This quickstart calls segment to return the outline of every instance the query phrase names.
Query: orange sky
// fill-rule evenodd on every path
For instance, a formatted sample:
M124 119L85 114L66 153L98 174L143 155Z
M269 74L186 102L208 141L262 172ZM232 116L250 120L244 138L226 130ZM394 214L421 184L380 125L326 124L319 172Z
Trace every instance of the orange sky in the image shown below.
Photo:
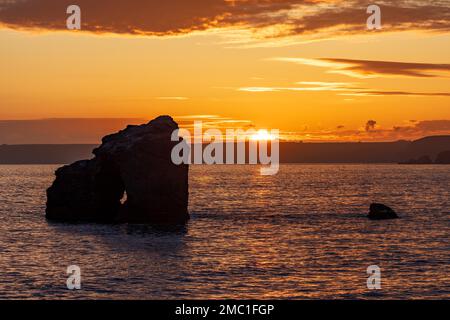
M368 16L362 1L257 1L194 0L191 4L199 10L190 9L180 1L159 2L132 0L123 11L124 1L100 2L91 7L86 0L78 1L82 12L82 32L64 30L65 18L64 1L27 0L22 4L0 4L0 44L0 119L83 118L131 118L150 119L161 114L170 114L183 123L194 115L210 115L208 119L219 126L253 126L257 128L280 129L284 138L300 140L356 140L360 141L410 139L426 135L450 133L450 18L449 2L418 1L417 13L412 15L410 6L401 11L403 1L387 1L382 11L383 30L366 31L365 20ZM103 2L109 8L101 11ZM377 123L367 126L369 119Z

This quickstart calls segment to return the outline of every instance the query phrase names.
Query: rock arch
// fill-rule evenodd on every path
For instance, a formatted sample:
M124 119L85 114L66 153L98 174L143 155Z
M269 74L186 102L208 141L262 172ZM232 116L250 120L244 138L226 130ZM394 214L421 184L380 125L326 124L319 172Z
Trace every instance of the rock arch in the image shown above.
M56 170L56 178L52 185L47 191L47 201L46 216L49 220L114 223L119 222L165 224L177 224L184 223L189 219L188 208L188 165L184 164L176 165L171 162L171 151L176 142L171 141L171 133L179 127L170 116L161 116L144 125L136 126L129 126L120 132L104 137L100 146L93 151L95 157L90 160L82 160ZM126 202L120 203L125 191L127 195Z

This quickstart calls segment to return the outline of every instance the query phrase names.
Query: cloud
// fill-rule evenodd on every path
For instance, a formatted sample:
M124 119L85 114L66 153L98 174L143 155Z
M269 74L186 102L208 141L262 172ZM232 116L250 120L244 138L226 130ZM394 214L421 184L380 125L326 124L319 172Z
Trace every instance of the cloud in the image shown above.
M308 81L297 82L298 85L310 86L305 88L297 88L303 91L339 91L356 90L359 88L355 87L356 83L342 82L330 82L316 81L314 82Z
M355 74L364 76L383 75L392 75L412 77L436 77L437 75L432 72L450 72L450 64L417 63L382 61L364 60L344 59L326 58L321 60L336 64L337 68L334 72L337 73L350 74L348 75Z
M96 144L100 142L102 137L113 132L118 131L131 124L136 125L147 123L150 119L136 118L57 118L53 119L21 120L0 120L0 144ZM196 120L202 121L203 129L215 128L223 130L230 129L246 129L254 126L250 120L229 118L217 115L189 115L185 116L175 116L173 117L181 128L192 129Z
M166 0L76 0L82 11L82 30L101 33L110 32L119 34L174 35L215 28L226 28L231 27L255 31L262 37L276 37L292 35L317 34L341 34L369 32L366 27L368 1L358 0L343 1L339 0ZM379 1L382 12L383 30L411 30L415 29L446 32L450 31L450 7L447 0L441 1L412 0ZM13 28L33 28L53 30L65 30L66 8L74 1L66 0L0 0L0 23Z
M271 87L242 87L238 89L239 91L250 92L276 92L284 90L288 90L291 88Z
M329 69L328 73L334 73L343 74L351 77L360 78L369 78L383 75L384 76L423 77L424 78L436 77L450 73L450 64L417 63L385 61L365 60L328 58L311 59L299 58L282 58L273 58L269 60L288 62L311 66L321 67Z
M432 132L449 131L450 133L450 120L427 120L425 121L421 121L415 124L413 128L420 131L425 132Z
M381 7L382 27L385 30L394 31L419 29L433 31L448 31L450 27L449 19L450 15L450 9L448 0L441 1L401 0L395 1L380 1L376 3ZM364 30L367 17L365 10L370 2L361 0L357 1L340 1L333 4L323 6L323 10L318 10L314 13L303 17L297 20L296 26L291 32L296 34L307 33L334 28L334 33L346 34L351 33L358 33Z
M239 91L252 92L269 92L292 91L308 91L312 92L325 91L344 91L353 90L357 89L353 83L341 82L318 82L320 81L310 82L303 81L301 82L297 82L296 84L301 86L293 87L244 87L238 88Z
M194 128L194 121L201 121L203 128L211 128L224 130L229 129L244 129L249 127L253 127L252 121L243 119L235 119L218 115L208 115L196 115L178 116L174 116L175 121L183 128L190 130Z
M190 98L179 96L164 96L160 97L156 97L157 100L171 100L180 101L187 100Z
M377 122L372 120L369 120L366 125L365 129L366 133L358 132L358 135L363 136L365 135L368 139L379 140L391 140L406 139L411 140L433 135L446 135L450 134L450 120L432 120L418 121L418 122L402 126L395 126L391 128L383 128L376 126Z
M339 95L348 96L414 96L435 97L450 97L450 92L433 92L429 93L421 92L417 92L397 91L358 91L360 92L347 93L343 93Z
M99 143L102 137L106 135L120 130L130 124L141 124L149 121L145 119L135 118L106 118L102 119L90 118L60 118L58 119L18 120L0 120L0 144L90 144Z
M290 140L317 141L385 141L408 140L414 140L428 136L439 135L450 135L450 120L434 120L418 121L412 124L410 121L408 125L399 126L395 126L391 128L384 128L377 125L375 129L376 121L367 121L369 128L365 127L357 129L346 129L341 125L336 128L317 130L309 130L306 128L302 131L291 132L282 134L283 138Z
M82 18L82 30L94 32L102 32L126 34L167 35L180 34L217 27L248 23L253 17L291 8L295 3L309 3L313 1L257 0L154 0L79 0L75 3L81 8ZM66 8L74 2L70 0L12 0L14 1L0 1L0 21L11 27L20 28L34 28L56 30L66 30Z
M365 131L368 132L371 130L375 129L375 127L377 123L376 121L372 120L368 120L365 126Z
M237 89L240 91L256 93L271 92L293 91L302 92L338 92L338 95L345 96L356 96L360 97L379 96L415 96L438 97L438 96L445 97L450 97L450 92L418 92L396 91L387 91L370 89L358 86L358 83L344 82L306 82L304 81L295 83L302 86L284 87L241 87Z
M148 119L127 119L123 118L111 119L78 119L62 118L60 119L25 120L0 120L0 144L69 144L80 143L95 144L100 142L100 138L112 132L120 130L128 124L140 124L148 122ZM450 134L450 120L440 119L442 120L408 121L403 125L395 126L391 128L383 128L380 124L368 131L363 127L355 129L342 125L328 129L322 129L312 130L305 126L297 131L280 131L280 138L284 140L323 141L391 141L403 139L412 140L432 135L443 135ZM181 127L189 130L193 128L193 121L202 119L203 129L216 128L223 130L230 129L241 129L245 130L256 127L250 120L236 119L215 115L190 115L174 117Z

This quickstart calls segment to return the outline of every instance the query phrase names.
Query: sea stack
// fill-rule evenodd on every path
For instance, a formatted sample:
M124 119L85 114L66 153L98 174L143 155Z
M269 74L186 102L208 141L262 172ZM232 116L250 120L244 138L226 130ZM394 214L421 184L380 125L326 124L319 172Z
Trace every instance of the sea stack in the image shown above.
M120 223L139 223L172 225L183 224L189 219L188 208L188 164L174 165L171 159L171 149L180 141L171 141L171 136L174 130L179 129L177 124L170 116L161 116L146 124L129 126L123 130L107 136L102 139L102 144L92 152L96 156L90 160L78 161L70 165L59 168L56 172L56 178L52 185L47 191L47 200L46 217L50 220L73 222Z
M368 213L368 218L372 220L395 219L399 217L398 216L394 210L387 206L383 204L377 203L372 203L370 206L369 215Z

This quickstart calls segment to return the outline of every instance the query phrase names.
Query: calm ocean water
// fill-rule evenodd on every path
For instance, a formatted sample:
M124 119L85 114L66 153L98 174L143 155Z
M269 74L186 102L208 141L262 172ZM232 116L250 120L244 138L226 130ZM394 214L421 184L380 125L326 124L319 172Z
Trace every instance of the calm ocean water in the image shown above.
M181 230L163 231L144 226L122 225L74 225L50 223L44 219L45 189L51 184L56 166L0 166L0 298L140 299L201 298L282 298L286 299L315 298L390 298L450 298L450 166L350 165L282 165L277 176L260 176L258 166L190 166L190 209L193 219ZM402 218L390 221L370 221L364 218L372 201L382 202L395 208ZM82 290L70 291L66 289L66 268L70 265L79 265L82 273ZM366 288L366 267L378 264L382 273L382 289L374 292Z

